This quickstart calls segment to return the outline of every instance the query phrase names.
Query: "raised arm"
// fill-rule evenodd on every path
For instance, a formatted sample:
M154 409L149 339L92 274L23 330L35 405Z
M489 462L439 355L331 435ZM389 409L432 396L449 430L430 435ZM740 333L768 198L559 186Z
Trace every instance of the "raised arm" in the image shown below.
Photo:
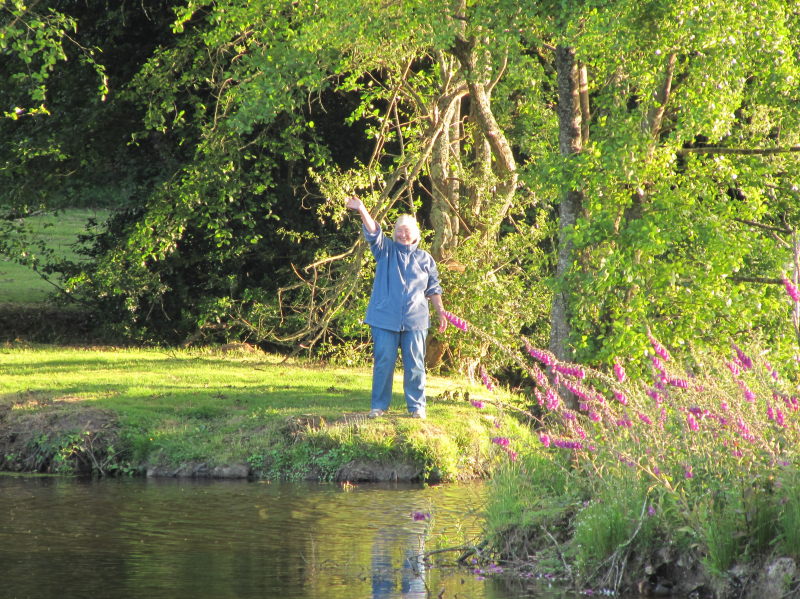
M355 196L351 196L346 199L345 204L347 208L358 212L361 218L362 222L366 229L371 234L375 234L379 229L377 224L368 211L361 200Z

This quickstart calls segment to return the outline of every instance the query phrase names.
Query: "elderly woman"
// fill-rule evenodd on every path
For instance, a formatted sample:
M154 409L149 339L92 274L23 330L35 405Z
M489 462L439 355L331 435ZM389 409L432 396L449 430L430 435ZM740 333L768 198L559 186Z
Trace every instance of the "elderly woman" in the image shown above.
M427 332L430 325L429 300L439 315L439 331L444 331L447 326L441 295L442 291L435 261L429 253L419 248L420 234L416 221L412 215L401 215L395 223L393 239L387 238L359 198L351 197L346 200L346 207L359 213L362 221L364 235L376 260L376 269L372 292L366 314L365 323L371 326L374 359L370 418L380 417L388 410L391 400L394 368L399 347L401 351L404 373L404 392L407 408L412 417L425 419L426 415L425 380L425 353Z

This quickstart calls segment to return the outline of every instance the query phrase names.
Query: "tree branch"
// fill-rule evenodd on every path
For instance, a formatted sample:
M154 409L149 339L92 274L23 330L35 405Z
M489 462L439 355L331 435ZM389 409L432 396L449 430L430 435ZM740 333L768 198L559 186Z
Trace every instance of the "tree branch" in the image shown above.
M685 148L681 148L676 151L677 155L700 154L744 155L768 155L800 152L800 146L765 148L735 148L716 146L707 146L709 147Z
M787 227L782 228L764 224L753 221L738 218L734 218L733 221L741 223L750 226L752 226L766 230L786 234L791 234L792 230Z

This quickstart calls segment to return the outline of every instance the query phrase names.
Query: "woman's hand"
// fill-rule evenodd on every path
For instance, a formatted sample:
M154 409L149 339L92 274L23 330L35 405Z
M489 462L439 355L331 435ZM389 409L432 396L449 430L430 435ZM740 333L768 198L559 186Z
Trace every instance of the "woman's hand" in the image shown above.
M429 296L429 299L433 305L439 317L439 321L438 332L444 332L449 324L447 319L445 315L445 311L441 295L439 294Z
M370 234L375 234L378 230L378 225L371 216L361 200L356 196L349 196L345 201L345 207L358 212L365 227Z
M442 333L447 329L449 323L445 316L443 312L439 312L438 314L439 318L439 325L438 330L441 334Z
M346 198L345 203L346 208L357 211L360 211L363 206L362 201L358 197L354 196L349 196L351 197Z

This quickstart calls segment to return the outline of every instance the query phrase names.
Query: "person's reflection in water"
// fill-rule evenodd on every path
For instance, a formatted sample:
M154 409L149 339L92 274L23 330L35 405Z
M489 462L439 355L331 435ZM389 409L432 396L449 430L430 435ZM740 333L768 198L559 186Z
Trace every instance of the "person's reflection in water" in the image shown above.
M400 527L379 529L374 539L372 553L372 583L373 599L393 599L399 597L411 599L422 599L428 597L425 584L424 543L424 534L422 528L415 530ZM393 557L400 549L404 554L399 570L393 563ZM397 580L399 574L399 595Z

